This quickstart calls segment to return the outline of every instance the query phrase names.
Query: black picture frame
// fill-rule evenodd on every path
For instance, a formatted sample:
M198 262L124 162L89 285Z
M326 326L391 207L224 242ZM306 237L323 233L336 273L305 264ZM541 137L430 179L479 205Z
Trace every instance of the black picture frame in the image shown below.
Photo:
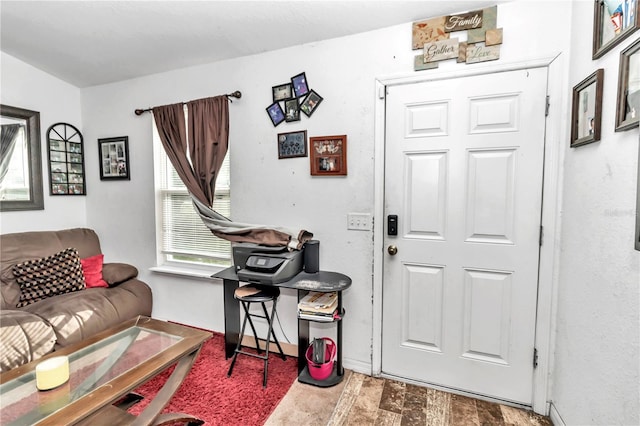
M59 122L51 125L47 131L47 148L49 168L50 196L69 195L86 195L86 187L84 153L83 137L80 131L74 126L68 123Z
M602 56L623 40L629 36L640 27L640 11L638 11L638 0L594 0L593 48L592 51L592 59L596 59Z
M273 103L286 100L290 99L294 97L292 83L287 83L279 85L272 87L272 93Z
M283 111L279 103L280 102L275 102L265 109L266 110L274 126L275 127L285 121L285 116Z
M315 111L323 99L318 93L313 90L311 90L300 105L300 109L307 117L311 117L311 116Z
M128 145L128 136L117 137L98 139L99 167L101 180L130 180L130 163Z
M305 72L303 72L291 78L291 82L293 87L294 95L299 98L308 94L309 92L309 85L306 76Z
M575 147L598 141L600 140L601 134L602 102L604 73L604 69L599 69L586 78L573 88L572 115L571 137L570 146Z
M287 132L278 134L278 158L282 159L300 157L305 157L308 155L307 150L307 133L306 129L301 131Z
M284 111L285 113L285 122L291 122L300 121L301 117L300 116L300 109L299 103L297 98L287 99L284 103L285 105Z
M623 50L620 54L618 85L616 115L615 132L624 131L639 126L640 120L640 38L638 40Z
M635 250L640 251L640 150L639 148L638 157L637 185L636 190L637 191L636 198L636 212L635 235ZM638 142L640 143L640 138Z

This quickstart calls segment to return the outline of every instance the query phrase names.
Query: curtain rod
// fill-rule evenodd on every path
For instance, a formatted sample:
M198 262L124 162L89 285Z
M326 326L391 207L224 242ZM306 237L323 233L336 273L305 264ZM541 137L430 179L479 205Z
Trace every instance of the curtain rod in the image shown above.
M242 97L242 93L239 91L233 91L235 92L228 94L223 95L228 97L226 98L233 97L239 99ZM142 115L145 112L149 112L153 110L153 108L149 108L147 109L137 109L133 112L138 116ZM233 100L229 99L230 103L231 102ZM184 101L183 104L185 103Z

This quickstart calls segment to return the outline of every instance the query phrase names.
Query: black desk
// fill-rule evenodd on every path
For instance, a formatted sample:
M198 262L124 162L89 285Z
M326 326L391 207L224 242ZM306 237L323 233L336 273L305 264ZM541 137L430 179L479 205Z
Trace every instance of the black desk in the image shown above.
M342 304L342 291L351 286L351 278L340 273L325 271L320 271L314 274L301 272L289 281L272 285L298 290L298 301L309 291L324 292L331 292L336 291L338 295L338 311L341 317L345 314ZM223 279L224 293L225 341L225 354L226 358L232 357L238 342L240 330L240 307L234 296L234 292L239 286L239 281L234 266L216 273L211 277ZM336 385L342 381L344 370L342 364L342 323L341 319L335 321L337 325L337 340L336 344L338 349L335 368L330 377L322 381L316 381L309 375L306 357L306 351L309 344L309 320L298 318L298 365L299 381L306 383L324 387Z

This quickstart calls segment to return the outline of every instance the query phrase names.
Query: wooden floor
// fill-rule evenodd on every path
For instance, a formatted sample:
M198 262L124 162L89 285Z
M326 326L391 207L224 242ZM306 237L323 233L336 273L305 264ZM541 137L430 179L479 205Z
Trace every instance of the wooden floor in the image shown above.
M501 426L519 425L551 426L549 419L529 411L449 393L429 388L407 384L387 379L370 377L357 373L351 373L327 425L392 425L396 426L413 425L445 426L450 425L482 425Z

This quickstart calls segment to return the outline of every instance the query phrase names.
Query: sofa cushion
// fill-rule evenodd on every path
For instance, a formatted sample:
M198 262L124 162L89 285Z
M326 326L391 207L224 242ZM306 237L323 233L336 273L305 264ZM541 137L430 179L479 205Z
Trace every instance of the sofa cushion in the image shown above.
M123 263L107 263L103 265L103 279L107 282L109 286L113 286L126 281L133 278L137 277L138 273L137 268L131 265Z
M13 275L12 268L14 264L23 262L27 260L49 256L70 247L76 248L81 258L93 256L101 253L101 248L97 234L92 229L84 228L75 228L56 231L36 231L6 234L0 235L0 309L14 309L19 301L21 290Z
M152 304L152 293L148 285L136 279L132 279L112 288L89 288L82 291L69 293L41 300L22 308L29 312L35 313L53 326L56 336L56 348L64 347L90 337L110 327L140 315L151 316Z
M0 314L0 371L6 371L24 364L38 359L52 351L56 341L56 336L51 326L41 318L31 313L22 311L12 310L3 310Z
M103 271L103 261L104 255L102 254L97 255L82 259L80 259L82 266L83 274L85 278L86 288L100 287L108 287L107 282L103 278L102 269Z
M52 296L85 289L85 281L78 253L75 248L69 248L57 253L43 258L30 260L13 266L13 274L21 289L21 295L16 307L22 307Z

